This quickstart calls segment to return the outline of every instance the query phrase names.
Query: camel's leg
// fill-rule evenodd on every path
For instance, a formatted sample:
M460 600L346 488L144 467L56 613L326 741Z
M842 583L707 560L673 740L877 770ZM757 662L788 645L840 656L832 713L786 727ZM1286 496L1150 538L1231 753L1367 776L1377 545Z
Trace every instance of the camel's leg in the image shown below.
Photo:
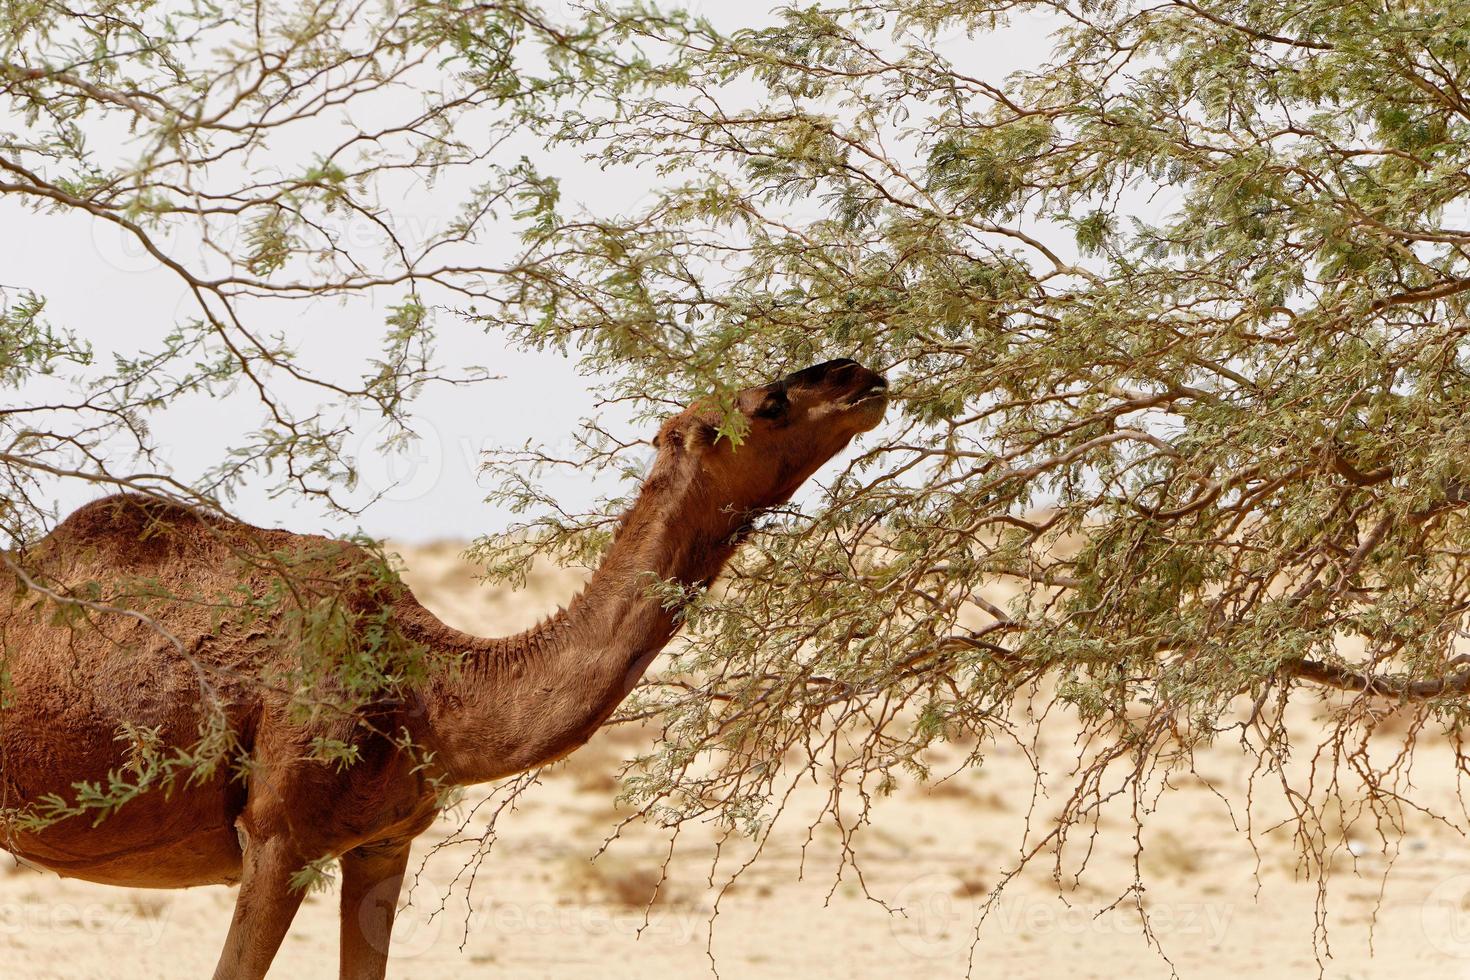
M386 842L359 847L341 856L342 881L340 939L340 980L381 980L385 977L390 940L401 886L410 853L410 842Z
M214 980L260 980L264 978L304 896L304 890L290 888L291 878L308 863L285 836L249 841L244 851L242 876L230 929L214 975Z

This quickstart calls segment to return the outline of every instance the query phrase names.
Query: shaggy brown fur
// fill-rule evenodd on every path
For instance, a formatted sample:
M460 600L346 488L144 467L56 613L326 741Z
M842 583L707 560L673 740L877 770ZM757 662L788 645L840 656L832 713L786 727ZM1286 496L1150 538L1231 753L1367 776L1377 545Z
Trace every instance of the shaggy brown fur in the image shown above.
M383 978L394 907L412 839L434 820L439 788L493 780L558 758L584 743L617 706L676 629L675 613L647 594L652 577L700 585L720 572L754 513L787 500L807 477L884 414L884 379L852 361L833 361L741 393L738 405L751 424L741 447L714 438L714 413L694 407L668 421L657 436L657 460L597 574L567 610L527 633L493 640L464 634L440 623L396 580L373 575L373 556L351 544L244 525L135 496L114 496L80 508L32 551L13 558L12 600L0 604L0 634L7 677L0 706L0 808L19 815L52 794L70 802L79 783L142 770L137 739L148 740L154 755L196 746L211 703L222 711L243 767L141 793L98 822L90 812L31 830L13 818L0 843L20 857L68 876L135 888L239 882L236 910L215 978L262 978L302 898L291 878L314 859L341 858L341 977ZM282 637L304 635L289 611L316 608L337 593L351 610L423 653L423 676L393 679L352 711L303 712L290 682L302 669L303 650L282 650ZM346 767L314 758L312 746L325 738L354 746L358 760Z

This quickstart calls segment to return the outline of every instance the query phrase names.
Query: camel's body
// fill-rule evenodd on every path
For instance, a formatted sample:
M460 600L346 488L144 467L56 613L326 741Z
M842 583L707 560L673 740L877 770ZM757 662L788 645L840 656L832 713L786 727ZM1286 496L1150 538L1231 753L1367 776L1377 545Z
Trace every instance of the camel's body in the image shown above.
M137 750L120 731L156 728L158 745L184 750L199 741L205 686L220 700L247 769L141 794L95 824L90 813L30 833L0 825L0 843L19 856L65 875L132 887L178 887L229 881L242 886L217 978L263 977L301 898L291 878L313 860L340 856L342 869L342 977L382 978L392 917L411 842L436 816L437 787L483 782L554 760L585 742L619 703L676 629L675 614L647 594L650 576L700 584L718 574L753 512L787 499L807 476L883 413L882 379L850 361L838 360L741 394L752 428L740 453L713 439L708 415L692 409L668 423L660 435L658 460L601 568L568 610L527 633L496 639L475 638L440 624L396 581L371 580L346 591L349 606L382 612L404 638L429 650L430 676L348 713L324 709L308 719L288 711L289 695L271 676L300 663L299 651L282 648L281 602L264 615L247 617L239 609L282 585L275 563L290 561L293 582L336 582L372 562L367 552L349 544L201 516L175 505L123 495L82 507L17 563L25 578L5 583L16 598L0 604L0 634L8 680L0 691L0 808L23 811L52 795L70 801L81 782L101 782L137 763ZM356 745L358 759L346 768L309 757L314 738ZM87 621L57 622L57 609L85 615ZM176 600L139 599L162 591Z
M116 738L122 723L161 728L162 744L183 747L198 741L203 712L196 670L163 635L141 620L104 615L95 618L98 629L53 624L16 607L0 606L0 630L8 655L12 703L0 716L0 807L55 794L67 798L80 780L106 784L109 772L124 771L132 748ZM240 553L338 552L344 565L369 559L359 548L322 538L202 519L185 510L137 498L109 497L82 508L56 529L29 557L28 571L62 583L158 580L180 596L219 596L242 585L257 596L272 588L273 572L249 570ZM94 829L91 818L66 820L38 835L17 834L8 846L26 859L69 876L115 885L167 888L240 881L242 849L235 822L246 811L247 785L223 773L202 785L181 785L168 796L152 792L128 803ZM300 829L315 838L306 849L338 854L363 838L401 830L410 837L431 820L433 793L422 778L406 779L392 771L406 762L397 751L365 751L366 762L343 772L328 766L297 766L284 789L296 807L310 815ZM353 738L350 721L324 718L307 731L284 718L285 696L225 674L260 675L282 654L246 627L221 636L207 608L176 602L159 621L176 637L189 637L189 656L221 671L210 674L245 753L297 755L311 734ZM399 704L385 709L402 717L377 717L375 730L423 733L423 714ZM331 812L353 816L351 826L336 826L321 818Z

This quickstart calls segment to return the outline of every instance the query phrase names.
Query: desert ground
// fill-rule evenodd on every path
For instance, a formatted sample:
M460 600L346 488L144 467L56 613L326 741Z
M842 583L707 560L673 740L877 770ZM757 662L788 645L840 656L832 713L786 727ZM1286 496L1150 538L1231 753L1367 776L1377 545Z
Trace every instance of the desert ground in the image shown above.
M1132 881L1134 841L1125 819L1106 820L1082 882L1051 880L1051 863L1040 859L1013 882L976 934L975 910L1016 855L1033 791L1033 768L1014 744L987 747L984 765L928 787L910 782L878 806L874 823L859 839L866 890L901 914L866 896L850 868L836 881L836 834L819 832L800 864L806 821L791 819L713 909L709 839L686 833L656 903L647 907L668 843L659 829L634 824L594 862L593 856L617 822L615 769L643 745L645 734L612 729L556 768L499 821L499 839L480 864L467 900L463 869L475 856L474 844L437 849L474 808L474 795L420 840L411 869L417 876L394 937L390 978L497 977L873 977L1007 977L1011 978L1317 976L1344 978L1470 975L1470 846L1451 825L1427 819L1409 820L1387 879L1382 846L1345 831L1329 888L1325 939L1313 944L1319 884L1304 879L1288 834L1257 829L1254 849L1210 784L1228 799L1253 762L1227 741L1198 756L1196 776L1176 781L1146 820L1147 845L1142 860L1157 946L1150 946L1129 909L1099 914ZM228 924L235 892L223 887L172 892L132 891L69 881L6 860L0 879L0 976L32 978L181 978L209 976ZM478 584L455 543L400 549L414 591L447 622L483 633L511 632L529 625L573 592L573 573L539 570L522 593L495 593ZM271 973L276 978L336 976L336 895L309 895ZM1451 814L1460 813L1448 747L1426 742L1414 770L1417 798ZM1057 725L1040 745L1043 769L1062 768L1071 748L1065 725ZM484 810L469 816L470 834L485 822ZM1032 820L1044 820L1049 801L1042 799ZM1294 724L1313 724L1310 704Z

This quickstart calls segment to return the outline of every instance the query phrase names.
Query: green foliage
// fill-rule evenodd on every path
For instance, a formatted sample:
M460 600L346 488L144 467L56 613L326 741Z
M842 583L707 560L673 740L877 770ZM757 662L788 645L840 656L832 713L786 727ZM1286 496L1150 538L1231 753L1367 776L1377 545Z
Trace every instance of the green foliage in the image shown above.
M70 334L56 331L41 318L45 305L44 300L29 292L23 292L12 300L4 289L0 287L0 386L15 389L36 376L54 374L66 364L83 365L90 363L92 357L90 347Z
M364 558L344 561L342 546L331 542L318 551L280 553L271 556L280 566L276 589L257 600L262 616L277 633L276 645L295 654L283 676L270 678L294 693L294 707L304 714L350 711L381 698L399 696L426 683L431 667L425 647L402 636L394 618L394 600L402 586L382 551L367 551ZM341 765L351 760L355 747L333 740L312 746L315 757ZM375 547L371 541L361 541L363 547Z
M1017 722L1038 692L1061 701L1086 727L1075 793L1055 840L1110 805L1134 806L1197 746L1230 731L1261 756L1305 822L1322 813L1323 784L1291 785L1284 761L1292 748L1276 708L1301 688L1340 687L1322 746L1340 746L1375 728L1390 702L1459 743L1470 679L1458 643L1465 627L1470 374L1470 6L1466 2L1101 4L879 3L789 7L775 26L720 36L705 24L644 24L643 42L666 51L667 80L608 114L571 123L563 139L595 148L604 164L656 166L669 184L639 213L528 236L523 264L536 269L535 299L515 315L484 314L528 345L577 346L608 397L658 406L732 388L828 356L854 356L889 373L897 396L889 420L801 510L770 516L738 558L730 581L688 609L697 639L628 708L629 716L661 718L665 736L625 786L630 800L665 822L708 818L759 837L808 763L824 769L836 802L914 771L935 741L989 736ZM477 552L500 572L528 538L561 555L605 537L605 511L579 518L549 508L502 546L487 539ZM968 41L1010 23L1055 31L1048 61L996 78ZM1384 823L1405 807L1372 761L1342 755ZM518 474L512 492L533 509L542 496ZM1011 586L1010 602L989 606L983 590Z
M157 728L145 728L123 721L115 739L125 749L126 764L108 773L105 782L82 781L73 785L70 797L52 793L23 804L0 807L0 823L15 832L35 833L61 821L74 818L90 818L93 827L131 801L148 792L170 794L177 786L210 780L237 757L240 749L234 734L220 713L211 711L201 725L197 742L187 747L165 745Z
M313 861L294 872L289 883L291 890L308 894L329 892L335 879L333 868L336 858L322 858Z

